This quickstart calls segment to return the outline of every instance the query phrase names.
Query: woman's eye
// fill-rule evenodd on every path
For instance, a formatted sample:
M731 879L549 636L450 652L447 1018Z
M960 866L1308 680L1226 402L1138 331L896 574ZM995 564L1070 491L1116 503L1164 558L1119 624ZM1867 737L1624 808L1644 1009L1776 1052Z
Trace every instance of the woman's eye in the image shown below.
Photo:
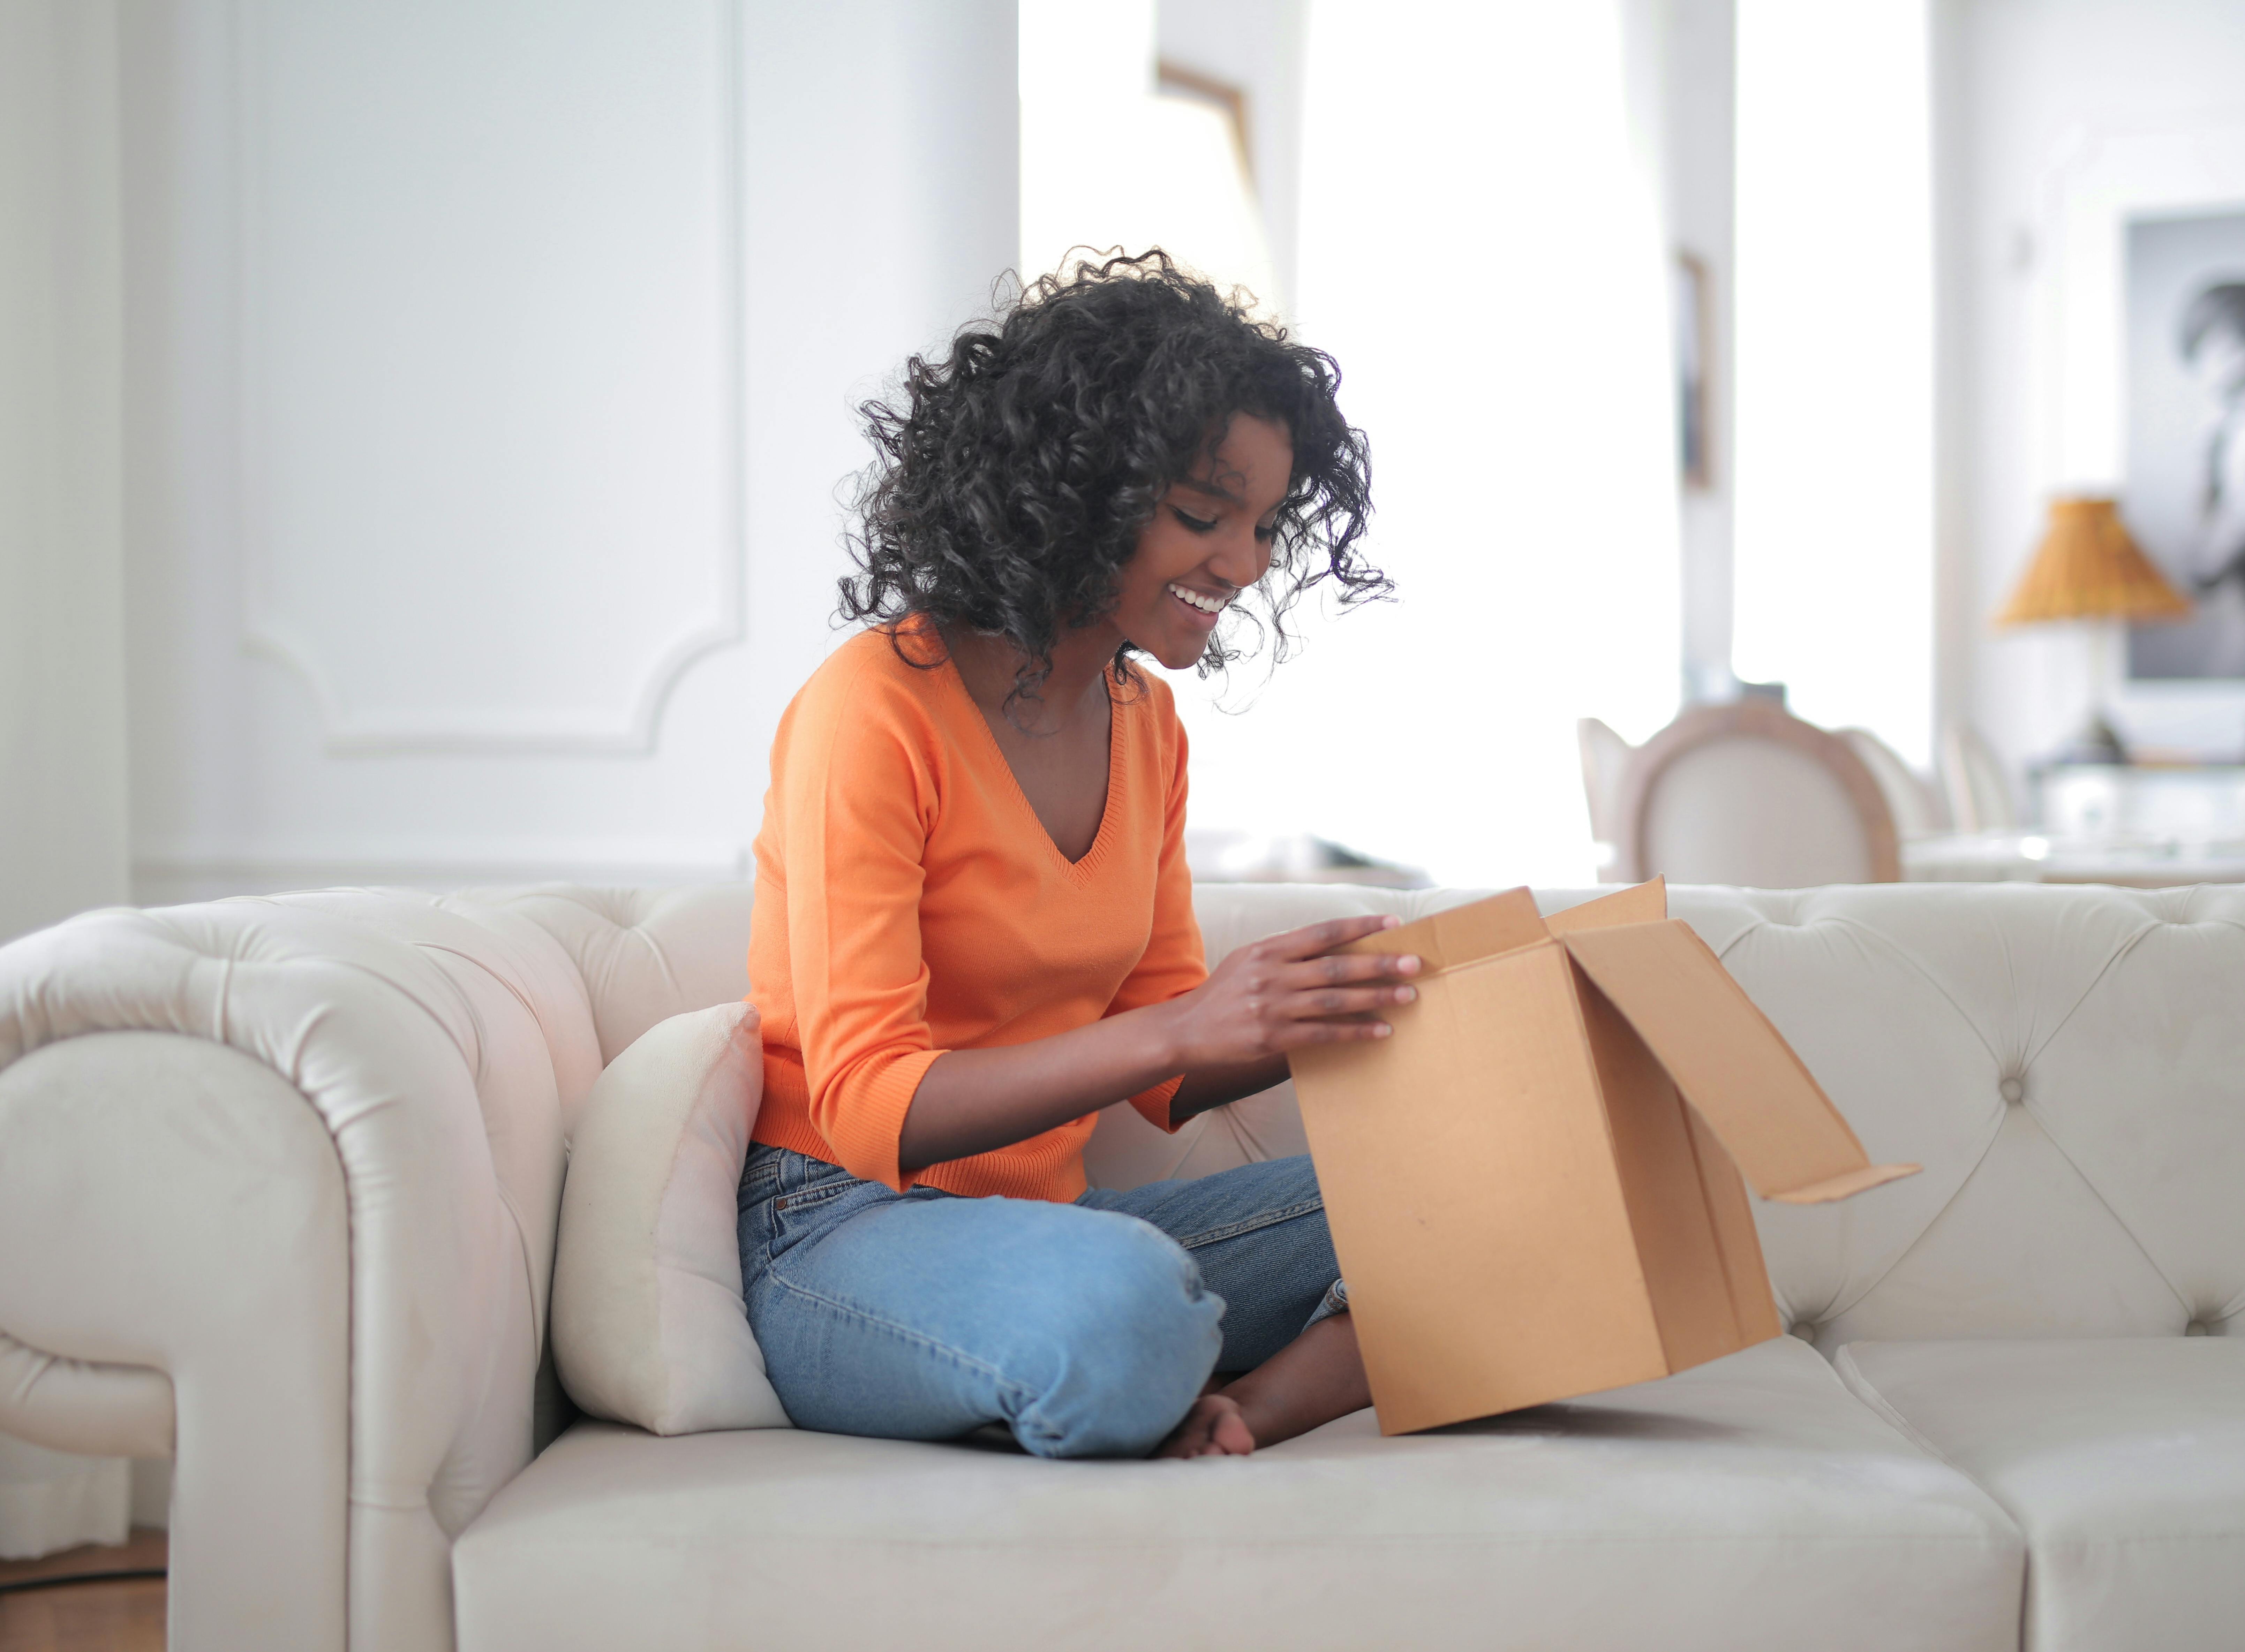
M1181 524L1193 532L1204 534L1212 531L1217 525L1215 520L1197 518L1173 505L1172 513Z

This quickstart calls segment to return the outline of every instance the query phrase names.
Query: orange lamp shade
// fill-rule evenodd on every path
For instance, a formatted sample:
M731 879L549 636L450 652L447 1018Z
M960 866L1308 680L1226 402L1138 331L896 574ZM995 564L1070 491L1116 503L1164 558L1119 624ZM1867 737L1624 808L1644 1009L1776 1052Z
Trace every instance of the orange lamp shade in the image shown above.
M2135 544L2118 516L2115 500L2103 498L2061 498L2052 502L2048 530L2036 555L1995 623L2004 626L2077 619L2177 620L2188 616L2193 605L2173 587Z

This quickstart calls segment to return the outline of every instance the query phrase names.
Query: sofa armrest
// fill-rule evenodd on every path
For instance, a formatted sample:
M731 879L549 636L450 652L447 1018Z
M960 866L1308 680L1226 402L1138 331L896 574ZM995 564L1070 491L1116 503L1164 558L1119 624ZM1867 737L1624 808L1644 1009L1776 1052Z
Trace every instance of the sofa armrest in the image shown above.
M282 1648L349 1644L355 1652L418 1652L451 1646L450 1540L529 1459L561 1168L561 1089L587 1084L598 1062L580 981L543 932L411 897L361 894L90 914L0 950L0 1330L19 1345L0 1427L113 1450L151 1428L143 1370L168 1377L177 1418L174 1647ZM237 1527L238 1494L291 1544L275 1551ZM228 1564L256 1571L258 1599L221 1588ZM288 1595L288 1622L267 1608Z
M170 1646L341 1649L344 1646L349 1392L349 1235L343 1176L333 1143L305 1099L263 1063L219 1044L168 1032L101 1032L48 1046L0 1072L0 1428L59 1450L174 1459Z

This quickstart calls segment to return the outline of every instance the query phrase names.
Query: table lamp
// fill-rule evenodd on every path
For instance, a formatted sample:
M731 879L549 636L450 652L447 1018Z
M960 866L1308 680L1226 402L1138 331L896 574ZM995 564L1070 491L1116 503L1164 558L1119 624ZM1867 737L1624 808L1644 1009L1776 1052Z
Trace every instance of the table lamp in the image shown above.
M1995 623L2000 626L2067 620L2087 620L2092 642L2092 699L2088 721L2062 756L2072 762L2126 762L2126 752L2103 709L2113 638L2121 621L2179 620L2191 613L2191 603L2170 585L2135 544L2119 518L2114 499L2095 497L2063 497L2052 501L2048 528L2038 550Z

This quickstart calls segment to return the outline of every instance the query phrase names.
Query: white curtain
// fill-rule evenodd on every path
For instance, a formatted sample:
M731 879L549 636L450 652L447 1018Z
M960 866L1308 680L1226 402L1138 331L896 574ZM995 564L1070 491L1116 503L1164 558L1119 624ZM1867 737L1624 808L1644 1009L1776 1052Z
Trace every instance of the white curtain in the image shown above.
M88 1458L49 1451L11 1436L0 1434L0 1561L35 1558L84 1543L119 1544L128 1536L132 1499L130 1465L126 1459Z
M1259 663L1235 668L1223 701L1252 708L1229 716L1185 681L1197 828L1312 831L1455 884L1590 883L1595 875L1574 728L1591 714L1641 740L1673 714L1679 676L1679 573L1667 261L1638 30L1644 12L1617 0L1447 5L1319 0L1311 20L1298 312L1304 337L1336 355L1346 376L1342 405L1373 441L1377 517L1367 550L1396 581L1398 600L1331 620L1306 606L1303 653L1266 681Z

